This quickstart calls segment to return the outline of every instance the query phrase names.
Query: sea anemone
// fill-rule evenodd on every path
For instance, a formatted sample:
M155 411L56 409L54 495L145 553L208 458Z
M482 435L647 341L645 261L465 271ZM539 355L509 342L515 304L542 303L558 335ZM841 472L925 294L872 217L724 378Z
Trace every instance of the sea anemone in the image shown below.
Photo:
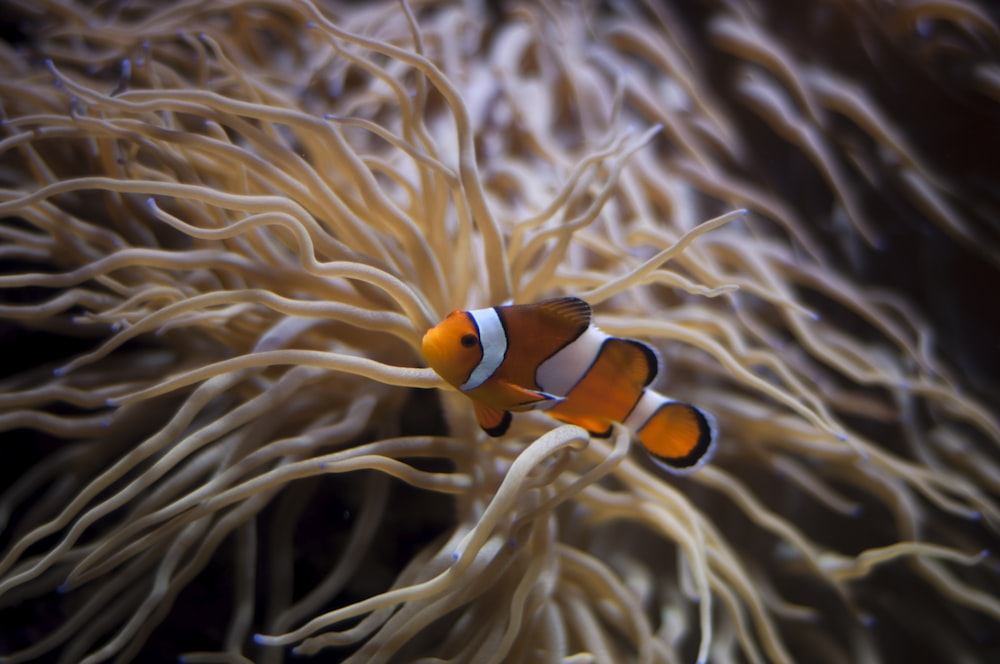
M13 0L3 61L0 155L0 307L6 351L0 398L6 489L0 498L0 595L3 662L183 659L188 662L282 661L290 651L365 662L390 661L968 661L1000 652L1000 570L988 554L1000 526L1000 429L995 411L995 334L964 335L996 321L964 307L972 276L998 277L997 175L978 157L949 156L920 130L931 122L952 137L989 135L1000 96L1000 31L989 12L971 3L822 3L795 9L776 2L493 4L424 1L344 4L303 0L96 3ZM492 440L477 428L469 401L424 366L419 350L423 332L451 311L561 295L585 298L602 330L655 344L667 362L656 388L714 412L722 431L715 460L687 477L666 476L631 448L624 428L602 440L538 414L517 414L508 434ZM965 265L964 276L937 272L933 290L912 282L946 262ZM918 106L920 84L938 93L933 104Z

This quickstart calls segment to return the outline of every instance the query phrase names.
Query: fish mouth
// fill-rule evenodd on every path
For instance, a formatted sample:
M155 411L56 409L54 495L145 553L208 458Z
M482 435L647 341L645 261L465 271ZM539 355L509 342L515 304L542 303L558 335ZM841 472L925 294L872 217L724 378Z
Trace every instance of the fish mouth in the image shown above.
M421 351L427 364L439 374L441 374L442 354L439 347L437 330L438 326L435 326L426 331L422 338L421 345Z

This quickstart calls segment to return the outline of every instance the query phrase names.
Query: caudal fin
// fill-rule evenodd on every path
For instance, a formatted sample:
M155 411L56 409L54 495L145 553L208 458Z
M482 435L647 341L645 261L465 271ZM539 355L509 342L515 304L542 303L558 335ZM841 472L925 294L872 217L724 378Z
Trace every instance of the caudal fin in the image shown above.
M682 474L693 471L708 461L714 452L717 433L717 426L714 416L690 404L669 399L648 389L642 396L625 423L635 434L655 462L670 472Z

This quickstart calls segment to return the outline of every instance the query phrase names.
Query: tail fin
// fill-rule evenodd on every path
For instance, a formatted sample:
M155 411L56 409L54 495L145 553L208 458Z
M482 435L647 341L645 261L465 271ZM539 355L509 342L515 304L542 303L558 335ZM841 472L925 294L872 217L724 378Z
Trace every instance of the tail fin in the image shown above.
M632 430L655 462L670 472L680 474L691 472L706 463L714 452L718 429L715 419L711 414L690 404L672 400L651 390L646 390L623 424Z

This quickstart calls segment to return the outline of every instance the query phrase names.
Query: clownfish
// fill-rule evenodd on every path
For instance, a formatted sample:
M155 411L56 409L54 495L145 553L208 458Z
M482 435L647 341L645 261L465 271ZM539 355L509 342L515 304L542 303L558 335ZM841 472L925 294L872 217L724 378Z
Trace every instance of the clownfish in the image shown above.
M659 465L674 473L687 473L706 463L714 451L718 428L712 415L696 406L668 398L648 388L658 373L660 361L657 351L643 342L609 335L591 323L591 306L579 298L565 297L532 304L500 306L452 313L423 336L422 351L429 366L446 381L471 398L479 425L491 436L500 436L509 428L512 411L541 410L561 422L578 425L597 436L610 436L613 423L620 423L630 430Z

